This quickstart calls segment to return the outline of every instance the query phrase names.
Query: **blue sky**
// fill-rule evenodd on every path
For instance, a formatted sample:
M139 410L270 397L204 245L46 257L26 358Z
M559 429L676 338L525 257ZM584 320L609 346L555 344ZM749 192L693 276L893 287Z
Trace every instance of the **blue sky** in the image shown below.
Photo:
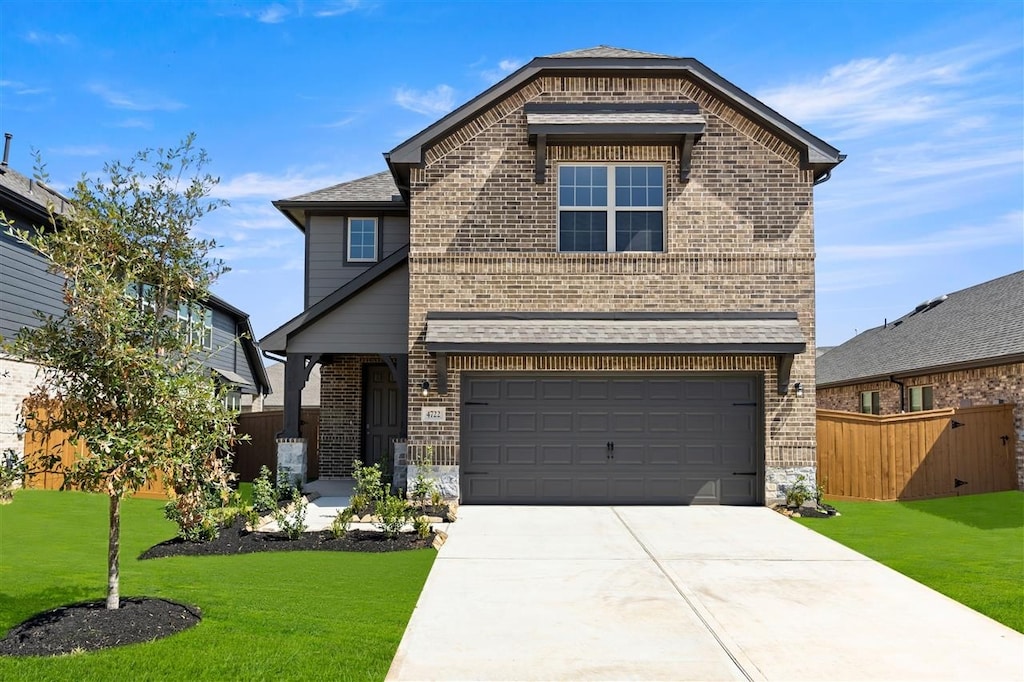
M0 130L14 134L10 165L29 175L32 147L43 153L52 185L64 189L82 173L96 174L107 160L127 157L140 148L173 145L191 130L210 154L221 183L216 193L232 204L203 220L198 231L222 244L219 253L232 269L213 290L250 314L258 337L302 311L302 235L269 202L386 169L381 154L536 56L601 44L696 58L850 156L816 194L818 344L831 345L907 312L921 301L1024 268L1024 3L1018 2L562 2L206 2L148 3L0 2Z

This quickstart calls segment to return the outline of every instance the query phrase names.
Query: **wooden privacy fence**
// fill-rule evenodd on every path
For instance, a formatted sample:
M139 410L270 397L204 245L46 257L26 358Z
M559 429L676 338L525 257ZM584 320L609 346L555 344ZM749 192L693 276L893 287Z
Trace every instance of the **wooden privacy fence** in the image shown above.
M817 447L818 477L830 497L878 500L907 500L1017 489L1013 404L999 405L938 410L887 416L869 415L818 409L817 414Z
M250 482L258 476L260 468L265 465L274 473L276 466L276 435L283 428L283 412L279 411L239 413L237 428L238 434L248 434L251 439L247 442L241 442L236 445L233 468L240 481ZM318 477L319 466L318 449L320 408L306 408L301 411L301 433L307 442L307 478L311 480Z
M25 458L30 470L39 470L42 466L42 457L48 455L59 455L62 467L70 467L76 460L88 456L88 452L83 441L76 444L71 443L67 432L56 431L46 435L35 428L36 420L28 419L26 425L27 429L24 439ZM27 478L25 484L27 488L55 490L61 488L65 477L60 473L44 472ZM152 481L135 493L133 497L149 499L167 499L168 495L159 473ZM45 418L45 414L40 408L35 411Z

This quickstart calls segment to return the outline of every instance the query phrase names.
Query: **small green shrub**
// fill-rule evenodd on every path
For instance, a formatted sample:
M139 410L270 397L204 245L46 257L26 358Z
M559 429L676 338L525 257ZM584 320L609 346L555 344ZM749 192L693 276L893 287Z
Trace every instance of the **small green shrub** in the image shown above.
M203 542L212 540L218 536L219 528L213 509L191 509L181 503L184 498L177 499L167 502L164 508L164 517L178 525L178 534L182 539L193 542Z
M292 497L293 506L291 512L287 513L284 508L278 508L274 513L275 520L281 532L285 534L289 539L295 540L300 538L307 528L305 520L308 502L298 489L293 488Z
M370 507L369 502L365 496L360 494L354 494L350 499L350 506L356 514L363 515L371 512L372 510Z
M252 484L252 505L258 514L265 514L275 510L278 505L278 500L277 493L271 479L271 472L266 466L262 466L260 470L259 474Z
M22 481L27 473L27 466L24 460L12 449L8 448L3 451L3 454L0 458L0 501L9 501L12 497L14 486Z
M785 493L786 503L788 507L799 507L806 501L814 497L814 493L806 482L806 477L803 475L799 475L794 483L786 487Z
M344 536L348 531L351 523L355 514L354 510L350 506L338 511L331 523L330 528L331 535L334 539L338 539Z
M444 505L444 497L440 490L435 487L430 496L431 506L435 509L441 509Z
M361 462L357 460L354 464L353 477L355 481L354 495L363 497L368 503L373 504L379 503L386 495L383 483L383 474L379 465L363 466Z
M422 515L415 518L413 524L414 529L418 537L422 539L425 539L429 537L431 533L431 526L428 517Z
M426 476L423 467L418 467L416 476L410 489L411 497L415 500L423 507L426 503L427 499L432 498L433 495L438 492L436 483L433 479Z
M377 503L376 514L379 520L374 523L384 534L388 538L392 539L397 537L403 527L412 516L411 511L405 500L397 496L387 495L384 499Z

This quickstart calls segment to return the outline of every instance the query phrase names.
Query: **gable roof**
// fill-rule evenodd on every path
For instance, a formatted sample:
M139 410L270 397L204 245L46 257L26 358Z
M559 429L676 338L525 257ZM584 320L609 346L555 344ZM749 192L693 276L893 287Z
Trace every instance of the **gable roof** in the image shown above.
M384 210L405 210L406 206L390 171L384 171L378 173L309 192L287 199L271 202L275 207L286 215L300 230L304 231L303 213L304 209L339 207Z
M409 244L402 247L340 287L320 301L309 307L301 313L260 339L259 343L267 352L276 353L286 352L289 335L296 333L310 326L360 292L376 282L408 260Z
M410 168L422 163L425 149L498 101L544 73L582 73L643 72L653 75L683 74L720 99L792 145L800 152L802 168L814 170L817 180L826 179L831 170L846 158L838 150L788 119L722 77L695 59L652 54L606 46L599 46L534 59L490 88L384 155L402 193L407 196Z
M933 299L900 318L883 326L867 330L817 358L817 386L824 386L868 382L895 376L906 376L955 366L994 364L1024 359L1024 324L1021 319L1024 308L1024 269L1002 277Z

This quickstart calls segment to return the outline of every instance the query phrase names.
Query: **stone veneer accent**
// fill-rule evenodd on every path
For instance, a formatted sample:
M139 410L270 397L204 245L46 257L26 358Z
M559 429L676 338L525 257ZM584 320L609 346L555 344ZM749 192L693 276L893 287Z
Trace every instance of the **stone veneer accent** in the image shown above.
M458 464L460 374L464 371L683 371L756 373L764 377L766 500L777 499L780 485L815 466L813 173L799 169L798 151L683 77L545 77L527 83L426 150L424 167L412 169L410 224L410 382L434 377L434 362L422 346L427 311L641 311L645 312L796 311L809 348L794 361L791 381L804 384L804 398L775 393L775 358L716 356L451 357L449 361L448 396L409 394L409 456L416 459L432 445L435 464ZM585 161L660 162L666 173L665 253L557 253L557 163ZM706 135L694 149L690 183L680 184L678 150L674 145L549 145L547 179L544 185L534 183L534 151L528 145L524 104L530 102L674 102L697 101L707 121ZM419 422L420 407L441 404L448 408L448 420L440 425Z
M1014 404L1014 426L1016 434L1015 448L1017 465L1018 489L1024 490L1024 361L978 368L935 373L902 379L907 388L929 385L933 387L933 408L938 409L1010 403ZM860 412L860 393L866 391L879 391L881 414L898 414L900 410L900 389L897 384L887 381L875 382L817 389L817 406L823 409ZM909 407L909 394L906 401Z
M10 448L20 457L24 457L24 447L23 436L19 428L21 421L21 407L23 401L37 385L41 378L38 374L39 366L32 363L18 361L0 353L0 454Z

